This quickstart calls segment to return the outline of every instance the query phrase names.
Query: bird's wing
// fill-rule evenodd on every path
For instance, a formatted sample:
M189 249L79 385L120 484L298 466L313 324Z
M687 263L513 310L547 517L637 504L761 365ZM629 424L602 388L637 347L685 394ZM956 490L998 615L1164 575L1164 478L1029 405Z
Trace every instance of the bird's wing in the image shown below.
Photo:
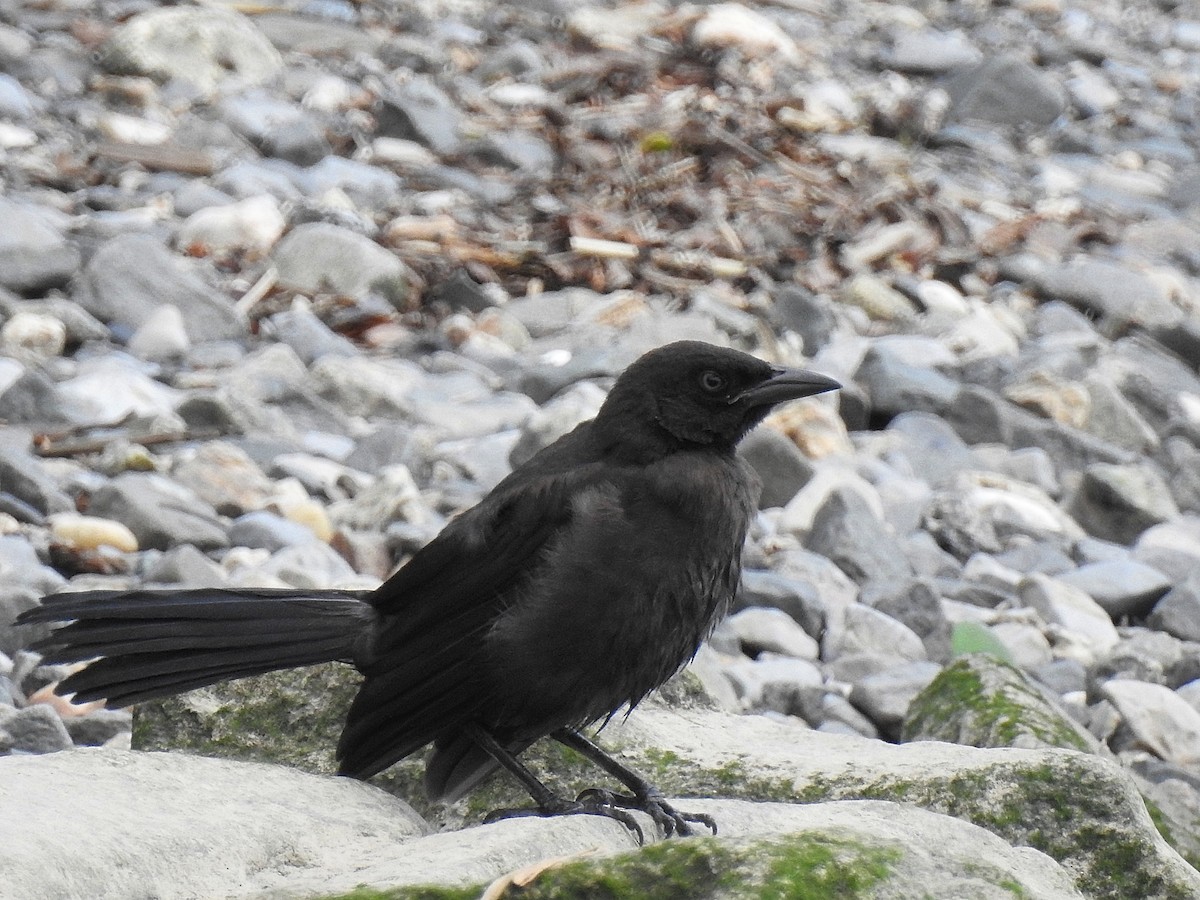
M367 677L351 708L339 748L342 772L364 777L381 770L474 714L487 700L487 684L480 684L482 636L538 569L542 551L572 519L576 498L607 479L606 467L594 462L570 468L529 473L499 487L483 502L455 520L393 576L370 598L381 618L371 657L359 666Z

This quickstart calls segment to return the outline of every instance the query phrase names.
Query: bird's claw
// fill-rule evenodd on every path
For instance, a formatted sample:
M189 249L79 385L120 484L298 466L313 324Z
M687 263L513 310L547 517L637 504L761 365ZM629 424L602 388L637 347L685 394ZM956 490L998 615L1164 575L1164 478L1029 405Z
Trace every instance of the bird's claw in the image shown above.
M636 838L639 846L644 844L644 832L632 815L625 811L622 804L611 803L604 795L615 796L603 791L585 791L574 801L558 799L539 807L503 808L491 811L484 817L483 824L491 824L505 819L534 816L545 817L560 815L595 815L614 819L628 829Z
M715 835L718 831L715 821L710 815L684 812L675 809L659 791L653 789L640 796L630 796L596 788L585 790L576 800L581 802L586 798L599 798L602 803L610 808L617 807L642 811L651 817L665 837L686 837L695 834L691 823L700 824L707 828Z

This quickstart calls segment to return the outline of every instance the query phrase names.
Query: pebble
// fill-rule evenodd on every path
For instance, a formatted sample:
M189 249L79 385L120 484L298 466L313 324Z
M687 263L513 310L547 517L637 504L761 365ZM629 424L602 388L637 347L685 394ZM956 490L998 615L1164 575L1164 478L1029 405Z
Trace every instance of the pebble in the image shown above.
M0 197L0 221L6 222L6 227L0 230L0 286L19 293L38 293L54 287L65 286L77 269L80 261L79 250L66 239L54 216L47 210L6 197Z
M217 549L228 545L228 536L214 510L185 488L155 474L126 473L117 476L102 486L91 498L90 512L94 515L124 523L136 537L139 546L161 549L188 542L201 549Z
M709 7L692 28L690 41L698 47L713 49L737 48L748 56L777 54L786 59L797 59L800 55L798 47L782 28L765 15L739 3L719 3Z
M282 62L279 53L246 16L220 8L179 8L148 9L135 15L113 31L101 57L104 67L112 73L149 75L162 80L175 78L192 83L197 89L209 91L228 78L235 77L251 83L265 80L279 72Z
M339 226L327 223L309 223L296 228L275 246L272 256L280 285L309 295L328 294L355 299L364 297L375 290L397 305L404 304L409 286L409 275L403 262L370 239Z
M141 359L156 361L166 361L180 358L186 355L191 346L191 339L182 315L176 306L168 304L160 307L149 314L133 332L126 344L128 351Z
M1120 642L1119 634L1105 610L1083 591L1060 580L1035 572L1025 578L1019 587L1020 596L1023 603L1038 612L1045 622L1059 627L1078 638L1096 654L1105 653Z
M209 205L195 211L180 225L176 235L176 244L194 256L225 253L234 251L257 255L266 253L283 234L286 224L277 199L268 195L261 195L224 205Z
M133 553L139 549L137 538L130 529L121 522L94 516L89 516L72 513L60 513L50 517L50 533L57 539L80 549L96 549L102 547L110 547L125 553Z
M193 343L242 337L246 329L228 298L205 281L194 267L171 253L161 242L148 235L129 234L113 238L100 247L82 270L71 297L87 311L102 321L125 330L127 336L165 305L175 306L183 318L189 338Z
M1116 707L1125 727L1129 730L1133 747L1146 750L1167 761L1193 766L1200 761L1200 713L1170 689L1161 685L1126 679L1115 679L1105 683L1101 688L1103 696Z
M725 626L733 632L739 642L741 651L752 658L764 652L802 659L815 660L819 657L819 644L793 619L781 610L763 607L749 607L730 616Z

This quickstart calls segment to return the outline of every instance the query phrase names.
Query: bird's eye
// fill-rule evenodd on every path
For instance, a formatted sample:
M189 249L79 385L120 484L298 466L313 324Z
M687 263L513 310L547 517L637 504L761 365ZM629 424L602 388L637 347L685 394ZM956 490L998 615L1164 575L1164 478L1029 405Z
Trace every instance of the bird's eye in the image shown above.
M704 391L715 394L723 391L727 385L727 379L717 371L711 370L706 370L699 376L699 381L700 385Z

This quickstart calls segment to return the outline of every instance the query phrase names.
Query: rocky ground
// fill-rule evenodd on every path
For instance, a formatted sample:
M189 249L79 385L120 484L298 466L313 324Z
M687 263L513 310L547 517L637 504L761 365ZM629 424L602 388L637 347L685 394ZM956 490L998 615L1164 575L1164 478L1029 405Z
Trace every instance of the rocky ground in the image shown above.
M842 393L782 409L744 447L766 483L738 606L691 668L719 714L759 713L829 753L929 739L1063 756L1053 746L1080 751L1148 800L1160 831L1191 860L1200 859L1200 98L1200 3L1045 0L947 3L486 3L474 0L163 7L139 1L0 0L0 754L0 776L56 749L130 745L130 714L62 704L11 619L60 587L239 585L370 587L529 454L595 411L613 374L650 346L684 337L726 343L840 378ZM761 800L893 801L863 780L850 789L829 772L783 791L747 736L745 772L671 784L677 792ZM1123 896L1116 873L1079 859L1086 841L1015 831L929 787L918 803L1048 854L1085 896ZM1197 876L1154 835L1144 811L1079 810L1080 818L1119 818L1140 834L1137 896L1197 896ZM666 725L657 749L702 767ZM1050 896L1056 874L1022 872ZM177 885L180 896L235 890ZM28 786L58 777L23 767Z

